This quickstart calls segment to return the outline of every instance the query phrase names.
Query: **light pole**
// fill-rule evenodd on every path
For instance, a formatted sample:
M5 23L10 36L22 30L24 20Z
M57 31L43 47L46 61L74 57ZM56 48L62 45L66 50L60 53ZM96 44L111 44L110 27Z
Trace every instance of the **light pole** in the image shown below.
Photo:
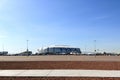
M30 40L27 40L27 53L29 51L28 48L28 41Z
M94 47L95 57L96 55L96 40L94 40Z
M94 40L94 52L96 52L96 40Z
M4 52L4 43L2 47L3 49L3 54Z
M86 51L86 44L85 46L85 53Z

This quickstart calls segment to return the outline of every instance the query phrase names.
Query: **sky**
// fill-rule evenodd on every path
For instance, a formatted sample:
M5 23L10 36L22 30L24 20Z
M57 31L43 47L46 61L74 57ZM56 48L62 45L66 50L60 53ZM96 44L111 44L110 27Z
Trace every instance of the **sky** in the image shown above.
M115 52L120 53L120 4L120 0L0 0L0 51L3 51L3 49L9 52L10 53L18 53L26 50L27 42L28 39L28 46L29 50L35 52L41 47L52 45L68 45L77 47L81 48L81 51L94 51L95 47L96 44L96 49L101 52Z

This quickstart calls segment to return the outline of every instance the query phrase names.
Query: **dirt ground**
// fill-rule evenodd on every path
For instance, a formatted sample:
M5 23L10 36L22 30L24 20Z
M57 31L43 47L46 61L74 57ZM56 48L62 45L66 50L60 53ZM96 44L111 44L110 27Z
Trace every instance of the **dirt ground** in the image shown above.
M50 56L46 55L48 56L0 56L0 67L1 71L3 69L82 69L99 70L120 70L120 56L95 56L97 57L93 56L72 56L74 55L70 56ZM106 78L90 77L0 77L0 80L120 80L120 76L119 78Z
M120 78L104 78L90 77L0 77L0 80L120 80Z
M103 61L105 62L99 61L17 61L19 62L15 61L4 61L2 62L1 60L0 65L0 69L83 69L98 70L120 70L120 62L107 62Z
M93 56L79 56L73 55L67 56L69 55L62 56L58 55L60 56L55 56L49 55L51 56L46 55L48 56L0 56L0 69L92 69L96 70L94 69L107 70L120 70L120 56L95 56L97 57Z
M120 56L87 56L73 55L44 55L42 56L0 56L0 61L118 61L119 63L120 59Z

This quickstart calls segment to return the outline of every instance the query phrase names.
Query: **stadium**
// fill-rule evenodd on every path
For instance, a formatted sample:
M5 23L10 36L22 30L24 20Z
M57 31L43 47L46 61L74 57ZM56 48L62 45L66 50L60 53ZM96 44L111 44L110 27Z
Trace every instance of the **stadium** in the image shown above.
M62 55L75 54L81 54L81 52L80 48L72 47L64 45L54 45L56 46L51 46L42 48L38 50L38 53L42 55L49 55L47 54L56 55Z

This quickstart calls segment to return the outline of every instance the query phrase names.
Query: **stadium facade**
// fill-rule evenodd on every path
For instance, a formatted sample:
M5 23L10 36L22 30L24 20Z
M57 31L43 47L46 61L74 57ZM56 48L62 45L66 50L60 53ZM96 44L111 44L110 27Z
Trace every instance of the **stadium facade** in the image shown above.
M39 54L44 55L50 55L48 54L55 55L62 55L75 54L81 54L81 52L80 48L73 47L62 45L54 45L56 46L51 46L42 48L38 50L39 52Z

